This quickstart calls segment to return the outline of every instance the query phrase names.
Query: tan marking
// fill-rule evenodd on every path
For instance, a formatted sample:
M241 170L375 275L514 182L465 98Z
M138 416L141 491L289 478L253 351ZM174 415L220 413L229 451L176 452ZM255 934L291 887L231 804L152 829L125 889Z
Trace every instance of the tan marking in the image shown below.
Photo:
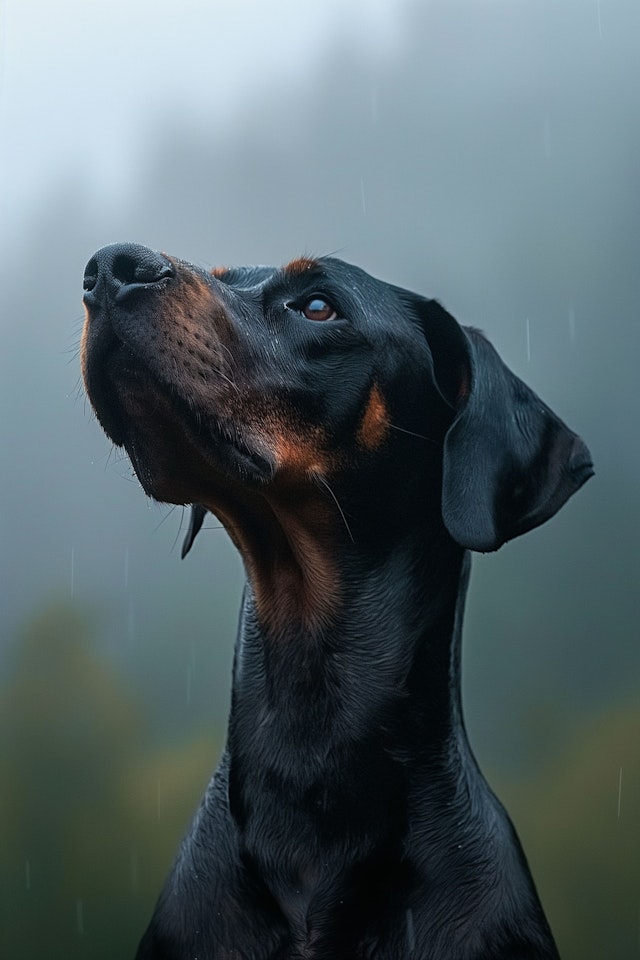
M389 418L387 408L383 396L375 383L371 390L366 410L358 431L357 438L358 445L372 451L380 447L389 432Z
M266 631L274 637L285 637L301 627L314 631L321 630L336 616L341 600L342 590L334 558L344 528L339 509L322 484L314 482L314 478L329 475L339 465L339 455L326 450L324 431L318 427L302 427L288 411L271 409L260 422L252 417L245 423L254 439L275 461L275 475L269 486L259 495L238 492L249 509L227 511L202 496L199 501L205 503L221 520L243 557L256 600L258 617Z
M211 289L207 283L197 275L182 269L177 275L167 296L163 299L160 313L168 312L172 320L180 320L186 325L190 326L199 331L205 317L218 302L213 295Z
M330 474L338 468L342 459L339 452L327 450L325 431L321 426L308 426L284 405L277 404L266 410L259 410L256 405L241 412L243 422L270 460L274 461L276 480L303 488L314 476ZM236 418L239 412L236 407Z
M216 278L220 278L229 272L229 268L222 266L217 266L212 268L210 272L212 276Z
M180 385L189 391L191 398L203 404L212 403L211 387L205 375L214 369L227 383L232 378L227 370L231 358L236 336L233 325L224 306L206 281L175 263L177 274L172 286L162 301L157 313L157 328L161 338L158 343L165 348L167 355L167 373L174 382L182 380ZM205 380L192 373L193 369L204 374Z
M291 553L289 559L273 571L275 590L262 597L262 612L283 632L299 621L308 629L320 630L334 618L339 607L342 593L341 586L333 559L337 526L333 510L326 502L313 495L303 504L296 504L292 507L286 498L279 503L272 501L272 506Z
M288 496L256 498L248 497L240 510L216 497L207 496L199 498L221 521L243 558L256 602L258 618L268 634L275 639L284 638L301 628L318 632L333 619L339 607L342 591L332 557L336 526L335 518L327 503L314 492L294 502Z
M313 431L307 436L301 436L286 429L280 429L272 439L273 449L277 464L277 469L292 477L309 478L315 474L324 474L329 471L330 460L320 443L322 439L321 431Z
M318 260L306 256L302 256L291 261L283 267L283 273L293 275L302 274L318 267Z

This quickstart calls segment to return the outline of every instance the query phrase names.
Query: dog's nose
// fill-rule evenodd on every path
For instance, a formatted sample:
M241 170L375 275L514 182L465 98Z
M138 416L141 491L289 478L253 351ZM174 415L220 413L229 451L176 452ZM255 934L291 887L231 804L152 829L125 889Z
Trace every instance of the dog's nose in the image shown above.
M106 246L97 251L85 267L84 280L85 299L103 295L120 298L140 288L147 288L170 278L174 275L174 268L168 259L161 254L139 244L122 243Z

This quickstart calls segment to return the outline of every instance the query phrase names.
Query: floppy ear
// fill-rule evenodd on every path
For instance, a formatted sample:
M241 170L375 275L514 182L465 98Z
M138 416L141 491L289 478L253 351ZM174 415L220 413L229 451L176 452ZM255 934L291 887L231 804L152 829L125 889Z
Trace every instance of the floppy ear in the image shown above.
M201 528L207 512L206 508L198 504L192 504L188 529L183 542L181 553L181 559L184 559L190 550L197 535Z
M443 463L442 515L450 535L463 547L483 552L496 550L505 542L541 524L554 515L593 473L590 454L585 444L517 377L510 371L484 336L473 328L463 328L435 301L425 301L420 311L433 359L437 385L457 411L445 437Z

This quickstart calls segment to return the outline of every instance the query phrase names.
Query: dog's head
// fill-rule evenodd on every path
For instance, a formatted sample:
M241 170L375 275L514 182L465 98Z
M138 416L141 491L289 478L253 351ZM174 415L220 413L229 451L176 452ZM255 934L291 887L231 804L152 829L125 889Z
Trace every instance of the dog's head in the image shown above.
M426 478L438 487L438 509L447 532L462 547L488 551L550 518L593 472L587 448L527 386L510 372L481 333L461 326L436 302L385 283L340 260L300 258L282 268L262 267L204 270L133 244L103 247L88 263L85 276L86 321L81 348L84 383L99 420L112 442L125 446L145 492L162 501L195 505L186 547L190 546L207 508L218 514L236 542L263 520L264 503L315 514L320 501L327 516L339 513L351 537L350 518L357 525L357 501L381 513L415 504Z

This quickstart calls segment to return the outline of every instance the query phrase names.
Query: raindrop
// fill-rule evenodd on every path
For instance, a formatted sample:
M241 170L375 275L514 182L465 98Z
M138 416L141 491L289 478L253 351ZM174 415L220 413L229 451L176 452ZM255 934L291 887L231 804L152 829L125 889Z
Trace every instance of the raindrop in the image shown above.
M528 316L525 321L526 325L526 354L527 362L530 362L531 358L531 347L530 326L530 322Z
M131 889L133 894L136 895L139 893L139 868L138 855L136 850L131 851L130 864L130 871Z
M569 334L570 342L575 344L576 340L575 310L572 304L569 309L568 317L569 323Z
M157 820L160 821L161 819L161 781L158 777L157 788Z
M621 816L622 785L623 783L623 769L621 766L619 772L618 796L617 815L617 819L620 820Z
M187 664L186 699L187 706L191 706L192 684L192 671L191 664Z
M545 115L544 122L544 151L546 159L550 159L551 157L552 151L551 134L549 117Z
M596 0L597 15L598 31L600 37L602 37L602 30L601 11L601 7L600 0Z
M76 901L76 924L78 935L81 936L84 934L84 920L83 901L79 897Z
M125 548L124 561L124 586L125 590L128 589L129 583L129 548Z
M70 594L72 599L74 597L75 585L75 549L73 546L71 549L70 580Z
M127 617L127 636L130 644L134 644L136 639L137 630L136 629L135 612L133 599L131 596L129 599Z
M364 181L362 178L360 183L361 187L361 196L362 210L364 215L366 215L366 205L365 188Z
M28 858L25 861L25 878L26 890L30 892L31 886L31 873L30 862Z
M377 124L378 120L378 94L376 86L374 85L371 90L371 99L370 103L371 113L371 117L372 123Z

